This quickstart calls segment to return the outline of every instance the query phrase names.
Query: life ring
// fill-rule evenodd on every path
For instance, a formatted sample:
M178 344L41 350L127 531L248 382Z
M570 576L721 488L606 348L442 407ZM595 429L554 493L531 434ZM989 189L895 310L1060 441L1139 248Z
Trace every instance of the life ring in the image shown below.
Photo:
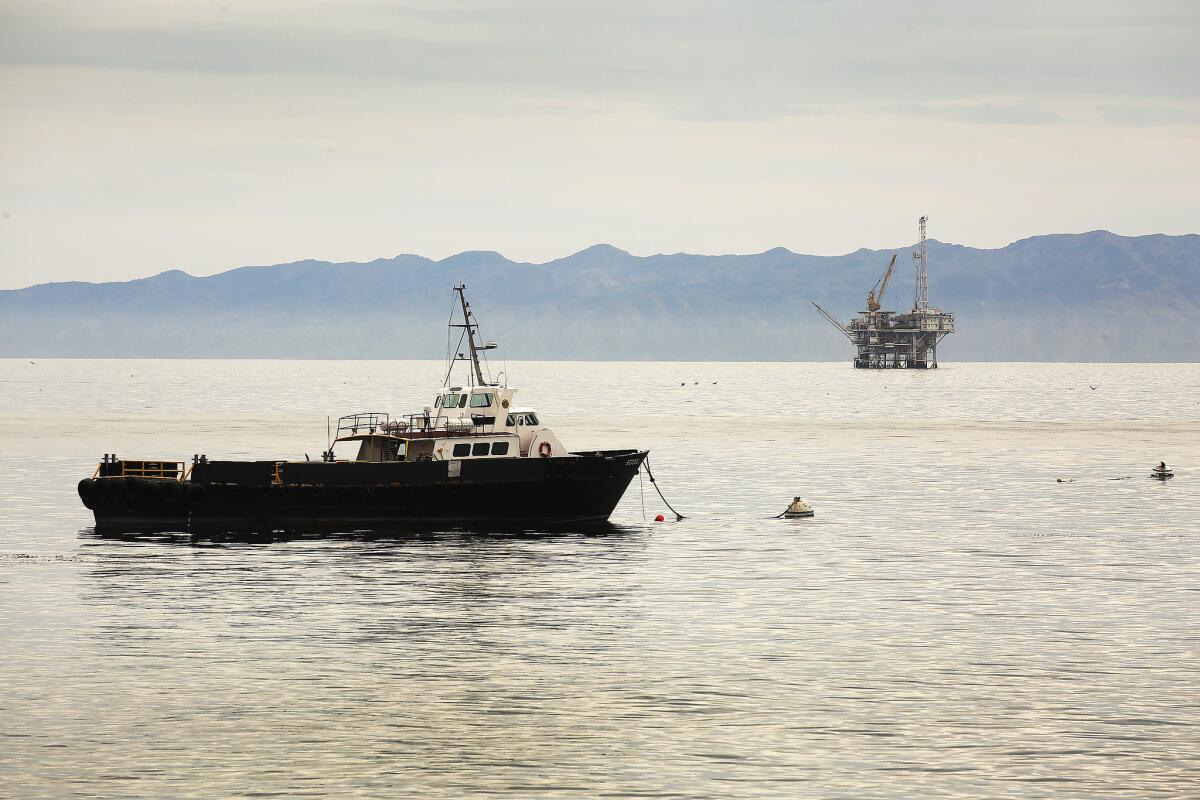
M552 454L552 446L548 441L544 441L539 444L538 451L539 456L543 458L549 458Z

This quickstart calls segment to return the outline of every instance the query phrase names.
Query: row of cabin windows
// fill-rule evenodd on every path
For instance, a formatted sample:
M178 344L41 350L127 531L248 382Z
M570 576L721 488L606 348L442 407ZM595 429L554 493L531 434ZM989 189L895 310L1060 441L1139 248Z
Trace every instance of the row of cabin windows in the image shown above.
M468 398L471 408L486 408L491 406L494 398L493 393L480 393L470 394L448 393L435 399L435 406L448 409L463 408L467 406Z
M505 441L497 442L459 443L454 445L452 452L453 457L484 456L503 456L508 454L511 442Z
M539 425L537 415L531 412L520 414L509 414L507 418L507 426L512 427L516 425Z

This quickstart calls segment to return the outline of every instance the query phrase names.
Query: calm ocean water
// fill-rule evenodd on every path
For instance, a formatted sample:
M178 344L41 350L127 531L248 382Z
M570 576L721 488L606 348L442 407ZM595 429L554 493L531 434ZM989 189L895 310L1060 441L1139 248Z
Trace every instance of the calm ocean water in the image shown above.
M324 449L326 414L418 410L441 382L437 362L121 361L0 360L0 796L31 797L373 796L378 797L1194 797L1200 794L1200 365L945 364L938 372L864 372L842 364L508 364L511 381L572 448L646 446L666 497L689 518L680 523L645 523L663 509L650 486L634 482L604 535L498 536L441 532L395 539L353 535L290 542L213 544L174 537L129 541L97 538L74 489L104 452L157 458L315 456ZM798 493L818 510L813 520L771 520ZM1177 468L1165 485L1145 477L1159 459Z

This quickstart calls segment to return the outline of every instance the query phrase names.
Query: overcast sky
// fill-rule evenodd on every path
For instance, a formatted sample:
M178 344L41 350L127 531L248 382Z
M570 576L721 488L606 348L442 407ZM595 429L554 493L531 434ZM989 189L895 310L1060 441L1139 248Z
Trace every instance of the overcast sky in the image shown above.
M176 267L195 274L298 259L365 260L411 252L438 258L469 249L497 250L518 260L545 261L604 241L634 252L749 253L777 246L820 255L912 243L919 214L929 213L932 238L991 248L1034 234L1108 229L1123 234L1200 232L1200 3L1189 0L986 2L452 2L102 2L0 2L0 289L47 281L129 279Z

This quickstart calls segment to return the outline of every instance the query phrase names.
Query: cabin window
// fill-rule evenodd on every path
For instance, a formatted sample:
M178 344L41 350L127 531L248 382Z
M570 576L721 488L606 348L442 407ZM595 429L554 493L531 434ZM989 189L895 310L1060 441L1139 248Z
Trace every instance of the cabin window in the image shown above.
M435 407L440 408L442 405L442 397L440 394L435 400Z
M510 444L508 441L498 441L493 444L491 452L492 456L498 456L507 455Z
M385 439L382 443L382 461L401 461L405 459L406 442L402 440L392 439Z
M458 404L460 395L453 393L445 395L442 405L445 409L458 408Z
M525 419L524 424L529 425L538 425L539 423L537 416L532 412L524 415Z
M465 457L470 455L471 445L467 443L461 443L454 445L452 453L453 457Z
M472 394L470 398L470 404L472 408L484 408L492 406L493 394L491 393L479 393L477 394Z
M482 442L480 443L475 443L472 448L471 456L485 456L489 455L490 447L490 443L486 442Z
M514 427L517 423L517 419L516 415L510 414L507 417L507 421L506 423L508 427Z
M458 407L461 408L467 407L466 406L468 398L466 394L464 394L459 397Z

